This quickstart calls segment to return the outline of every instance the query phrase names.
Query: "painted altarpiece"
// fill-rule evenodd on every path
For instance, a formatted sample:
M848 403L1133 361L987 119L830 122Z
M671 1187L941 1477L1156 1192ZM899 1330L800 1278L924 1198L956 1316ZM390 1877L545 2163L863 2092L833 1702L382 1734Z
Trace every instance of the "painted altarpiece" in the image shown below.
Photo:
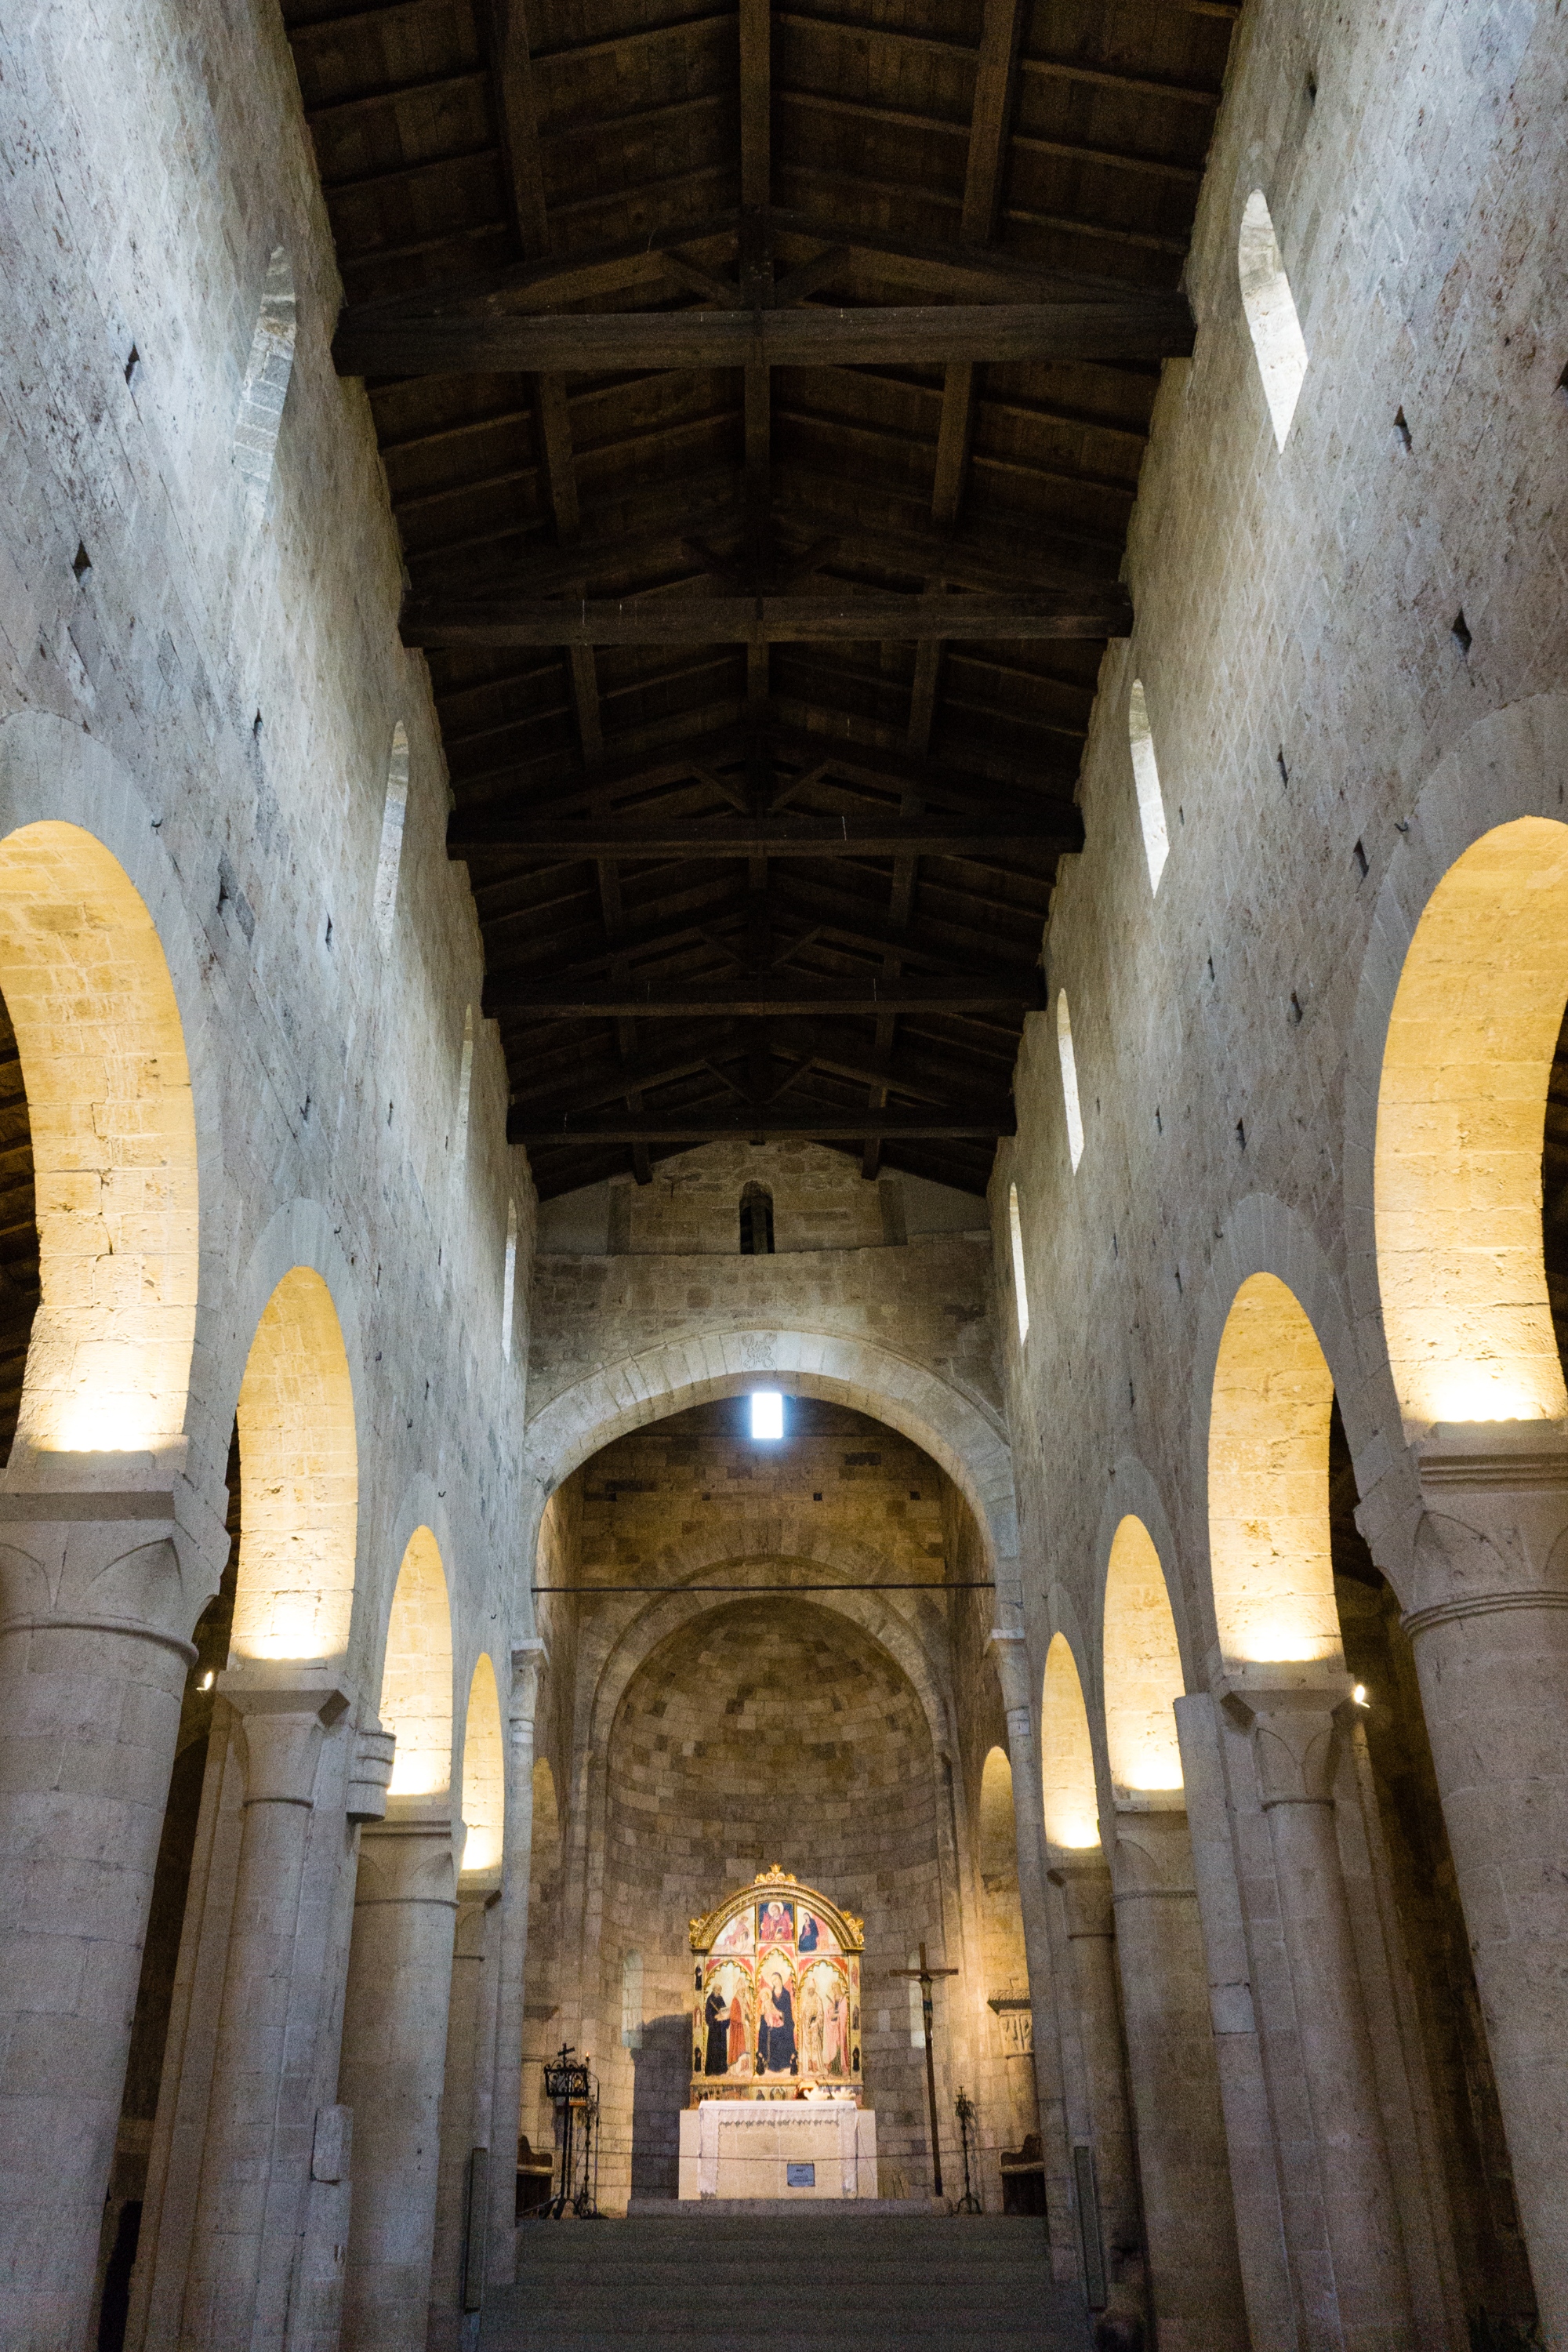
M864 1923L775 1864L689 1925L695 1960L691 2105L713 2098L789 2099L832 2095L861 2102L860 1976Z

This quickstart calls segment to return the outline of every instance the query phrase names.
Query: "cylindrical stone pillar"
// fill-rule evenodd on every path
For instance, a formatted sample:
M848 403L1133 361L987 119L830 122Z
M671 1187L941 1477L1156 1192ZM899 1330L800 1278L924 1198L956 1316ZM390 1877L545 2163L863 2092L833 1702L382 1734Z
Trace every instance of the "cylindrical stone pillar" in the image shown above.
M1116 1934L1152 2301L1162 2352L1247 2352L1249 2346L1187 1820L1178 1791L1175 1801L1118 1805L1113 1871Z
M115 2143L147 1917L191 1647L173 1536L172 1495L0 1496L0 2343L48 2352L78 2352L88 2328L100 2222Z
M1348 1678L1319 1667L1268 1666L1237 1670L1228 1681L1223 1704L1248 1722L1261 1802L1267 1818L1296 2020L1298 2050L1312 2119L1323 2221L1332 2268L1332 2300L1343 2352L1410 2352L1415 2341L1403 2242L1377 2092L1375 2066L1363 1999L1335 1820L1333 1787L1342 1739L1342 1714L1351 1702Z
M1142 2307L1142 2235L1127 2088L1115 1947L1115 1922L1110 1869L1101 1853L1068 1855L1058 1853L1048 1876L1061 1890L1093 2137L1093 2165L1102 2244L1113 2306Z
M1411 1638L1545 2343L1568 2352L1568 1452L1560 1431L1544 1423L1440 1426L1422 1444L1418 1456L1423 1500L1405 1628Z
M345 2352L425 2352L440 2153L440 2123L457 1904L450 1796L389 1796L385 1821L362 1830L340 2072L340 2100L353 2112L353 2183L342 2341Z
M329 1679L291 1682L289 1673L251 1664L221 1675L217 1689L239 1717L244 1774L243 1820L199 2192L180 2331L181 2352L249 2352L266 2241L283 2207L302 2205L310 2164L308 2142L285 2155L279 2144L280 2096L289 2054L294 1957L300 1920L301 1885L322 1736L350 1704L345 1690ZM293 2234L293 2214L282 2224L285 2237Z
M512 2282L516 2265L516 2159L519 2142L524 2000L531 1856L534 1729L541 1673L547 1662L546 1645L531 1637L512 1649L496 2035L490 2133L490 2210L486 2254L486 2277L495 2284Z
M426 2352L452 2352L462 2340L465 2277L468 2250L472 2164L475 2149L489 2150L492 2103L499 1935L491 1915L500 1900L494 1873L459 1877L441 2117L441 2151ZM482 2249L485 2215L477 2237Z
M1034 1735L1026 1643L1021 1630L993 1628L988 1642L1003 1692L1012 1782L1020 1904L1029 1986L1033 2058L1045 2174L1047 2231L1054 2278L1064 2284L1078 2278L1079 2266L1072 2223L1074 2200L1057 2011L1058 1993L1052 1959L1047 1905L1046 1849L1040 1771Z

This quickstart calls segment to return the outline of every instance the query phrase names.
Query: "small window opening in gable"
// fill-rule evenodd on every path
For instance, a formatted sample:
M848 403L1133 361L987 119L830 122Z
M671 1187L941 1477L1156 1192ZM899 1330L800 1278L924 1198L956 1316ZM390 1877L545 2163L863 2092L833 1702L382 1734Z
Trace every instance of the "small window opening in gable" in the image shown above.
M501 1349L504 1360L510 1361L511 1357L518 1236L518 1220L516 1202L509 1202L507 1234L504 1261L501 1328Z
M1026 1339L1029 1324L1029 1317L1019 1200L1017 1185L1010 1185L1008 1209L1016 1311L1020 1344Z
M287 250L281 245L272 251L241 393L233 446L234 462L245 482L252 515L258 520L264 510L272 477L283 411L294 360L297 319L294 283Z
M767 1255L774 1253L773 1207L771 1192L765 1186L753 1181L747 1183L742 1192L740 1206L740 1249L742 1255Z
M1308 364L1308 353L1268 209L1262 192L1256 189L1247 198L1243 215L1237 249L1242 300L1279 450L1284 450Z
M474 1047L474 1022L473 1006L466 1007L463 1041L460 1056L454 1158L454 1172L459 1172L465 1165L468 1147Z
M1057 1030L1068 1139L1071 1168L1075 1173L1081 1160L1084 1145L1084 1134L1068 995L1065 989L1058 991L1057 1004Z
M405 727L400 721L395 726L388 768L374 889L374 916L375 929L383 950L390 944L396 903L409 778L409 751Z
M1169 838L1143 685L1134 679L1129 698L1129 727L1131 761L1152 890L1156 891L1169 852Z

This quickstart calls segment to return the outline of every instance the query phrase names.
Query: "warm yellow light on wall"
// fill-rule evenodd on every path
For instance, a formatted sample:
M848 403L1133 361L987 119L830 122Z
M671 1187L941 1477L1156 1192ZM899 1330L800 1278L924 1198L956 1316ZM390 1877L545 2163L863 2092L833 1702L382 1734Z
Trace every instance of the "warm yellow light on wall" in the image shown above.
M1489 832L1450 867L1426 904L1406 957L1389 1024L1379 1093L1374 1174L1376 1247L1385 1338L1408 1433L1415 1434L1435 1423L1558 1419L1568 1413L1544 1272L1541 1190L1545 1102L1568 983L1568 824L1530 816Z
M410 1538L401 1563L389 1621L379 1711L384 1727L395 1734L396 1744L389 1795L432 1795L450 1788L453 1668L447 1591L439 1550L431 1529L421 1526Z
M1104 1675L1109 1756L1113 1781L1119 1788L1140 1793L1181 1790L1184 1780L1172 1704L1185 1689L1176 1630L1156 1548L1142 1521L1130 1514L1118 1525L1110 1549L1104 1601Z
M1047 1654L1041 1706L1041 1763L1045 1823L1048 1843L1059 1848L1082 1851L1100 1846L1093 1757L1088 1718L1077 1664L1064 1634L1054 1635Z
M470 1683L465 1733L462 1785L462 1817L466 1832L460 1868L471 1872L493 1870L502 1859L504 1814L504 1756L498 1688L492 1662L481 1653Z
M312 1269L294 1267L273 1291L253 1339L237 1403L241 1496L241 1543L232 1644L237 1658L330 1660L346 1652L352 1618L357 1529L357 1452L352 1383L337 1316L327 1286Z
M1331 1375L1307 1316L1285 1283L1260 1272L1238 1288L1223 1335L1214 1381L1209 1433L1210 1559L1219 1639L1226 1658L1237 1662L1300 1661L1338 1658L1341 1645L1330 1549L1328 1450L1333 1392Z
M31 1128L42 1291L29 1347L16 1445L26 1451L153 1453L183 1432L195 1333L198 1240L196 1148L193 1103L182 1024L163 951L148 908L112 855L86 831L48 821L18 829L0 844L0 984L16 1036Z

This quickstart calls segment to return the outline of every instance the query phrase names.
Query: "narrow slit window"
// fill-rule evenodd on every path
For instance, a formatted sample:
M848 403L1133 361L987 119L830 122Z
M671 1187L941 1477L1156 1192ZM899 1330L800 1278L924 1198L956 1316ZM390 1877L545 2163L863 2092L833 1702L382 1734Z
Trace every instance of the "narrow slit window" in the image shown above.
M463 1042L460 1058L454 1150L454 1173L459 1173L465 1165L468 1147L474 1047L474 1020L472 1004L466 1007Z
M246 485L247 501L254 519L261 520L272 478L284 407L294 360L297 322L297 307L292 272L286 249L279 245L270 255L260 307L242 387L233 445L233 460Z
M1261 191L1255 190L1248 197L1243 214L1238 247L1238 264L1242 300L1279 450L1284 450L1308 364L1308 352L1268 208Z
M624 1955L623 1967L621 2036L622 2045L628 2050L640 2050L643 2044L644 2008L644 1960L639 1950L630 1950Z
M516 1202L509 1202L507 1234L504 1257L501 1328L501 1349L504 1360L510 1361L511 1357L518 1236L518 1222Z
M768 1255L774 1254L773 1208L771 1192L760 1183L748 1182L742 1192L740 1207L740 1248L742 1255Z
M1029 1316L1018 1190L1015 1182L1009 1189L1009 1221L1015 1300L1020 1344L1026 1339L1029 1324Z
M1065 989L1058 991L1057 1003L1057 1029L1071 1167L1075 1173L1081 1160L1084 1145L1084 1135L1068 995Z
M1131 762L1152 890L1156 892L1169 853L1169 838L1144 688L1141 681L1133 680L1129 699L1129 729Z
M390 944L396 905L409 778L409 750L405 728L400 721L395 727L388 767L375 883L374 908L375 930L383 949Z

